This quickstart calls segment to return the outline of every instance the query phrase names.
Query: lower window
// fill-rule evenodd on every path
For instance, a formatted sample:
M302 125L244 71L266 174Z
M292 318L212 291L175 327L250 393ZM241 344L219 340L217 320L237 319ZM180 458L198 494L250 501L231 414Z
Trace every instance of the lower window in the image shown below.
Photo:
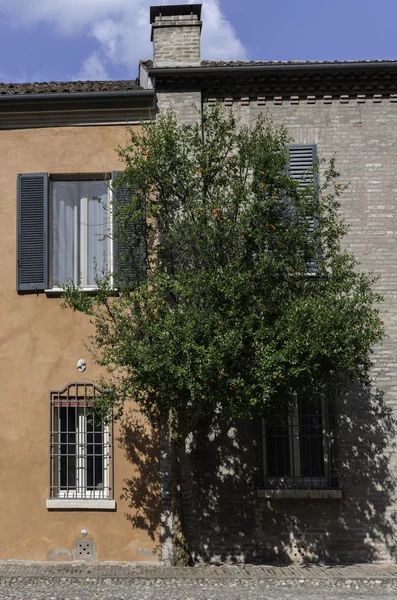
M327 401L316 401L302 398L293 408L283 414L271 419L262 419L263 480L263 486L270 488L328 488L337 486L334 465L333 420Z
M50 498L81 499L111 499L113 492L112 477L111 450L111 428L96 421L91 409L99 392L95 385L90 383L70 383L62 390L50 392L51 423L50 440Z

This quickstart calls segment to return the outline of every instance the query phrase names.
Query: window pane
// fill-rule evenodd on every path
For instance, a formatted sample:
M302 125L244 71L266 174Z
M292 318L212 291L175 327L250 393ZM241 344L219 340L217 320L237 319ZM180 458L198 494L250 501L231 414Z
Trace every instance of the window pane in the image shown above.
M322 403L307 399L302 399L299 404L300 443L301 461L301 466L302 476L307 477L324 477L325 473L324 468L323 424L321 405Z
M104 487L104 459L103 455L104 445L104 434L101 424L95 423L95 419L87 425L87 488L90 490L102 491Z
M87 220L82 219L82 227L87 228L86 237L86 243L87 245L84 260L86 260L86 267L84 270L86 274L86 278L85 285L95 285L95 267L100 275L108 270L108 251L109 243L108 238L103 238L108 232L108 181L91 182L81 182L81 197L87 199Z
M74 489L76 486L76 412L74 407L60 407L60 432L61 442L60 446L61 450L60 463L60 482L61 488L68 489Z
M52 223L52 285L65 284L69 279L74 280L76 272L76 261L78 260L79 244L78 228L79 214L79 191L78 186L79 182L67 181L61 181L52 183L52 210L53 214Z
M266 457L267 467L266 471L268 477L278 477L289 476L291 473L290 461L288 425L265 425L266 447Z

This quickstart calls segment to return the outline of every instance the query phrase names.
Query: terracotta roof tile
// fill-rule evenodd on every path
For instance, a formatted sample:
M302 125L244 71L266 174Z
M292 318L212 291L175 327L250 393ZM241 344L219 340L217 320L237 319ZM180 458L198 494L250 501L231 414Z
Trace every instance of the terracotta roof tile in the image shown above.
M343 64L353 64L362 63L366 64L377 63L397 63L397 59L386 60L382 59L375 59L371 60L356 60L332 61L322 60L324 61L308 60L273 61L253 60L221 60L217 61L213 60L201 60L201 67L239 67L283 65L317 65L336 64L334 65ZM140 60L141 64L146 68L153 68L153 60Z
M284 65L308 65L313 64L317 65L330 64L337 64L376 63L382 63L397 62L396 59L391 60L376 59L372 60L354 60L334 61L322 60L324 61L310 60L303 61L299 60L279 61L247 60L221 61L205 60L201 61L201 66L208 67L237 66L235 67L248 66L259 66Z
M54 82L16 83L0 83L0 95L14 95L45 94L51 93L56 94L64 93L89 92L114 91L126 91L143 89L138 85L137 80L117 80L115 81L82 81Z

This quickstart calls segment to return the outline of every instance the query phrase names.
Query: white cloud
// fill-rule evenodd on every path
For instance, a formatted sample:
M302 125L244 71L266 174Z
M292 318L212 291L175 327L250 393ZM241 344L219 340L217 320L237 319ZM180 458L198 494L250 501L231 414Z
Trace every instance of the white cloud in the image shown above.
M41 22L50 24L62 35L88 35L94 42L96 47L94 52L83 61L79 74L88 78L104 78L112 66L127 67L131 77L135 77L138 58L151 58L152 50L150 40L149 7L156 1L152 0L12 0L0 0L0 11L13 25L29 27ZM233 28L223 14L220 0L203 0L202 58L211 59L242 59L246 57L246 51ZM161 4L184 4L186 0L162 0ZM187 1L192 4L194 0Z
M227 59L233 60L246 58L246 51L242 43L239 39L234 29L222 14L220 4L218 0L206 0L203 5L203 13L202 18L203 22L202 41L202 58L218 60Z
M84 60L80 70L72 79L79 80L106 80L110 78L105 67L102 61L97 52L93 52L88 58Z

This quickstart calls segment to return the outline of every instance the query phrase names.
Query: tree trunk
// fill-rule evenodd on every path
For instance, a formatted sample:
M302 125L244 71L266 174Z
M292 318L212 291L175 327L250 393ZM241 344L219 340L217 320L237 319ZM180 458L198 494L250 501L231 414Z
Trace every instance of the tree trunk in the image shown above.
M191 557L186 538L184 526L182 498L182 468L183 458L185 454L185 438L180 431L180 423L179 416L176 410L171 410L169 417L169 424L170 458L171 463L170 468L170 484L171 502L172 524L172 560L173 566L189 566L191 563Z

